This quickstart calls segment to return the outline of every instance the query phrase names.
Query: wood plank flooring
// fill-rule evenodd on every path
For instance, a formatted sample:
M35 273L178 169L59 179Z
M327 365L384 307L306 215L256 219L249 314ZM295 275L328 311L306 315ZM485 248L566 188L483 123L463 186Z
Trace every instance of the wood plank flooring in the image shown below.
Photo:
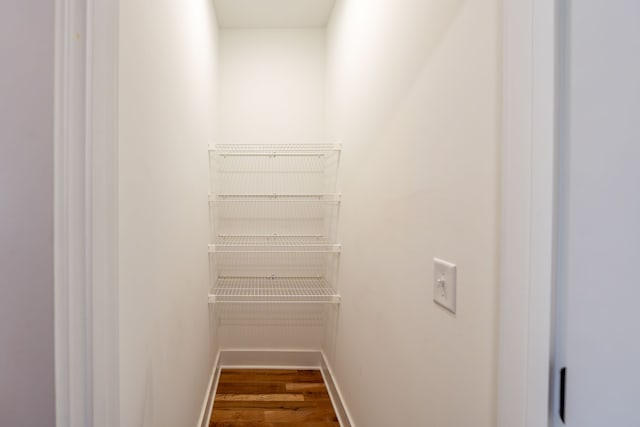
M222 369L219 381L209 427L291 427L295 426L316 427L340 427L320 372L316 370Z

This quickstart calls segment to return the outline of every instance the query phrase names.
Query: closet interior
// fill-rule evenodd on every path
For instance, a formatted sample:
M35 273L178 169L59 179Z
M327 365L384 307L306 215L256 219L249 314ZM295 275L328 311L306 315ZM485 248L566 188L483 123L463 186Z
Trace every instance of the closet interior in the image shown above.
M118 300L121 424L151 427L193 425L196 417L206 421L221 369L319 369L341 424L357 419L359 425L493 425L497 330L500 213L501 61L500 2L454 2L435 0L209 0L145 2L119 1L118 130ZM434 257L457 265L456 313L434 303Z
M343 142L328 136L326 120L326 24L333 5L332 1L319 2L326 12L310 11L317 23L308 21L300 11L278 23L263 16L251 24L246 24L250 17L239 17L245 24L222 26L219 33L217 131L209 146L209 236L208 255L210 288L208 298L210 318L212 354L218 355L217 369L242 367L283 368L299 367L315 369L328 368L334 349L341 297L338 279L342 246L337 238L342 197L337 188ZM218 22L233 22L227 11L239 9L217 2Z

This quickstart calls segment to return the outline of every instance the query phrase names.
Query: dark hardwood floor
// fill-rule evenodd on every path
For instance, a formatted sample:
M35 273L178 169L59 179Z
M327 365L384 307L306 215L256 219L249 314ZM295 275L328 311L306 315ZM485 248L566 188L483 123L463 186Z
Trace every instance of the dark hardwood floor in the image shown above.
M257 370L231 369L222 369L213 408L210 427L290 427L295 426L318 427L340 427L320 371L314 370L281 370L261 369Z

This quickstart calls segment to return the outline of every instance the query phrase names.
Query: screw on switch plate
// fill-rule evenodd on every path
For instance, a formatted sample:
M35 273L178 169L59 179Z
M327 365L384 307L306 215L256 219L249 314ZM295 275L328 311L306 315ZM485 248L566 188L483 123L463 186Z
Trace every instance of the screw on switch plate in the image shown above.
M434 257L434 274L433 278L434 294L433 301L455 314L456 311L456 265L446 261Z

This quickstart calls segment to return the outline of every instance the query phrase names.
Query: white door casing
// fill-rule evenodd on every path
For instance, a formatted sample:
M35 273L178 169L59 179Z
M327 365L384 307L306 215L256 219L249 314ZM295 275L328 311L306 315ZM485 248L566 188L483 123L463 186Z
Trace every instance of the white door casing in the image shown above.
M55 184L55 256L56 422L57 426L119 426L118 346L117 192L118 182L117 147L118 0L56 0ZM503 4L504 122L503 130L502 217L500 332L498 375L498 425L502 427L536 427L548 425L552 311L554 199L555 3L551 0L505 0Z
M54 152L55 328L56 426L92 426L117 427L119 423L118 363L117 210L117 99L118 51L117 0L57 0L55 30L55 144Z
M553 323L555 222L555 180L556 30L556 3L552 0L503 1L503 118L501 251L500 260L500 300L498 380L498 427L540 427L549 425Z

